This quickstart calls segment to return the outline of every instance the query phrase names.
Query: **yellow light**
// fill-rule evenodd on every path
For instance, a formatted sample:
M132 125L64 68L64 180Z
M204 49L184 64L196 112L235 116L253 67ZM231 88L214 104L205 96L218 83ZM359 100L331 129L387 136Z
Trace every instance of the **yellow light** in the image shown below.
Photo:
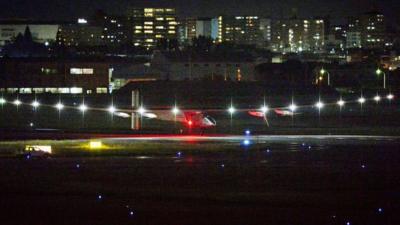
M52 151L52 147L49 145L26 145L25 147L25 151L29 152L36 151L41 151L46 153L50 153L51 155Z
M89 145L90 149L98 149L102 148L102 142L100 141L90 141Z

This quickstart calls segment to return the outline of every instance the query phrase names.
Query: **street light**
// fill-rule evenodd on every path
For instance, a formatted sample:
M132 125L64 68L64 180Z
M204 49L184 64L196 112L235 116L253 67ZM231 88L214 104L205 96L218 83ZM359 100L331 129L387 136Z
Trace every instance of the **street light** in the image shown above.
M326 70L323 68L320 70L320 73L321 77L319 78L322 82L322 76L326 74L327 74L327 82L329 87L330 85L330 73Z
M386 89L386 73L382 70L379 68L375 71L378 76L382 75L383 73L383 88Z

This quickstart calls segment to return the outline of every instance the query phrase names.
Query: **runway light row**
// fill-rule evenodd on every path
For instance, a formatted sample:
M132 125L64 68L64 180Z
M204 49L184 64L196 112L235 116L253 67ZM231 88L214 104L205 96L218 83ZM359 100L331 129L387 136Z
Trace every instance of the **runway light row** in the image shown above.
M264 114L268 113L270 109L267 105L262 105L258 110ZM321 101L317 101L313 106L320 110L320 109L324 108L326 104ZM297 110L298 106L294 103L293 103L288 106L281 108L286 108L293 112ZM77 109L84 112L90 109L86 104L80 104ZM175 105L170 111L175 115L179 114L182 111ZM60 111L66 107L62 103L62 102L59 102L53 106ZM105 110L113 114L119 110L112 105ZM142 106L141 106L135 111L142 115L146 113L147 110ZM238 110L235 107L231 105L227 110L228 113L233 114ZM367 102L367 99L362 96L356 100L359 104L363 104ZM30 104L33 108L37 108L41 105L39 101L35 100ZM378 103L383 99L380 95L377 95L372 98L372 100ZM337 106L343 107L347 102L341 99L336 102ZM15 101L9 102L17 106L24 104L18 99L13 100ZM395 96L392 94L387 94L386 99L390 101L394 99ZM3 105L7 103L7 100L4 98L0 98L0 105Z

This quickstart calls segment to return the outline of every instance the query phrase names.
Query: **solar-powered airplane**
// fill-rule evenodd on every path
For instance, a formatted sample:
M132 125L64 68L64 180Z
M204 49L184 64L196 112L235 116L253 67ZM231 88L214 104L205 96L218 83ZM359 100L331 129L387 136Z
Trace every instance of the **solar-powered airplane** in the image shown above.
M203 129L215 127L217 124L216 120L208 114L215 112L227 112L231 115L236 112L247 112L251 116L263 118L265 122L269 127L267 116L269 109L267 106L263 106L259 109L236 109L231 106L228 110L218 109L203 109L199 110L195 109L179 109L176 107L172 108L172 110L162 109L147 110L142 107L136 110L117 110L113 113L117 116L127 118L131 117L130 114L138 114L142 117L150 119L156 119L164 121L179 122L188 127L195 128L199 128ZM273 110L277 115L282 116L291 116L295 115L294 111L294 107L290 108L291 109L275 109Z

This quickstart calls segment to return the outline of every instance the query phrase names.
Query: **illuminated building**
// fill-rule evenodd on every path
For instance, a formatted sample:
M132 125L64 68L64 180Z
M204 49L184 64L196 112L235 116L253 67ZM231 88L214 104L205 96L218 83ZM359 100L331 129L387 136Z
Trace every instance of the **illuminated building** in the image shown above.
M360 19L355 17L350 17L348 20L348 31L346 37L346 48L361 48L361 28Z
M128 41L128 39L127 18L123 16L108 15L100 11L96 13L95 18L95 24L103 29L101 37L105 45L112 46L117 46L122 44L126 44Z
M384 15L378 12L374 11L373 12L369 12L362 15L361 16L360 20L361 24L361 31L362 47L365 48L370 49L377 48L381 48L385 45L386 33L386 28L385 19Z
M363 48L367 49L382 48L384 47L387 41L386 25L384 15L375 11L365 13L357 17L350 17L348 21L347 46L347 48Z
M109 63L96 59L81 59L73 60L49 58L39 58L13 59L2 59L0 62L0 91L8 93L30 94L35 93L79 94L83 93L87 94L104 93L108 93L109 81L110 74Z
M259 29L260 29L263 41L269 44L271 40L271 34L272 36L271 30L272 20L267 18L261 18L260 21L260 25Z
M218 36L218 19L216 18L186 18L181 21L180 26L182 27L183 31L182 35L180 38L182 43L187 43L191 44L191 41L196 37L202 36L216 40Z
M67 24L60 26L57 35L57 44L65 46L100 46L104 44L102 37L103 33L103 29L99 26L95 26L91 25L86 22L83 22L83 19L80 19L81 22L71 24Z
M132 38L132 42L134 46L139 46L144 47L149 49L156 47L160 40L164 39L169 40L173 39L177 39L178 25L176 14L176 10L173 8L130 8L128 14L128 21L130 28L129 34Z
M334 25L329 28L329 33L327 36L325 45L326 47L327 52L332 55L342 55L345 53L346 45L347 31L347 27L338 25Z
M280 52L305 52L320 53L324 51L325 45L325 21L322 19L301 19L294 18L288 19L274 20L272 24L271 51Z
M56 40L57 34L60 24L53 22L47 22L19 20L13 21L0 21L0 47L10 42L17 37L18 34L24 34L26 27L29 27L32 35L33 40L42 44L55 42Z
M190 18L186 18L181 21L181 25L182 25L184 31L182 39L187 43L191 43L191 42L196 36L196 18L194 18L188 17Z
M218 29L217 42L231 42L237 44L259 45L262 41L263 37L261 36L263 35L260 29L260 18L257 16L218 16Z
M212 37L212 28L213 30L212 23L212 19L210 18L198 18L200 19L196 20L196 37L203 36L208 37Z

